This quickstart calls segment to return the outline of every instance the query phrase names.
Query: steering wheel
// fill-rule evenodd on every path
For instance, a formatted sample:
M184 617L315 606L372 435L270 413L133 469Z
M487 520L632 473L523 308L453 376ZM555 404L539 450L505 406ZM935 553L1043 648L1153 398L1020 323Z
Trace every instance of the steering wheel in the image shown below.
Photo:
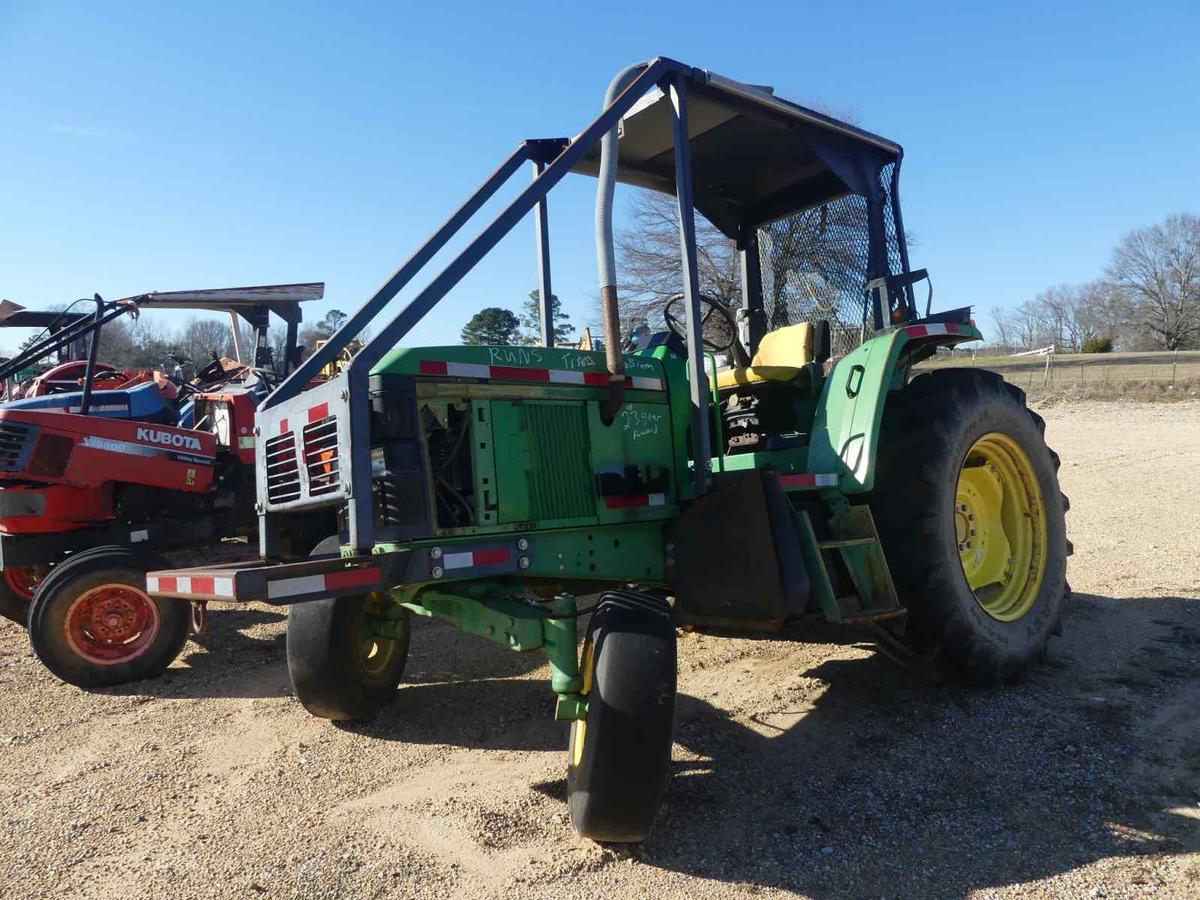
M743 365L748 364L748 355L738 339L736 322L728 307L711 297L699 295L699 304L702 308L700 319L701 342L703 347L715 353L727 354L736 364ZM668 329L687 346L686 317L683 294L676 294L669 299L663 310L664 321ZM725 336L724 343L718 339L718 335Z

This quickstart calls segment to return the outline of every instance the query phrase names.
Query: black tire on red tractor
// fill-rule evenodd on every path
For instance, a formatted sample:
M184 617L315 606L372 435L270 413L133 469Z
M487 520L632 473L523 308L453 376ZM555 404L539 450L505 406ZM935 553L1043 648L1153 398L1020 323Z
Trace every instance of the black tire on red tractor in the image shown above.
M145 592L145 572L164 566L163 562L127 548L113 546L93 549L71 557L56 567L38 587L29 611L28 625L31 644L36 655L51 672L66 682L86 689L130 683L160 675L179 654L187 640L190 619L186 602L153 599Z
M411 626L409 612L405 609L399 618L384 619L382 605L383 599L376 594L327 598L289 606L286 645L289 676L297 698L311 715L336 721L351 721L369 718L394 699L407 659ZM314 557L338 552L339 539L335 536L320 542L311 552ZM377 631L385 622L395 635L394 639L381 637Z
M567 774L568 804L573 825L582 836L605 842L638 842L648 835L665 794L669 776L677 679L676 634L670 608L662 598L620 590L602 595L589 624L580 665L587 708L585 719L572 723Z
M990 372L968 369L944 369L920 375L888 399L883 420L875 487L870 503L901 603L909 610L904 636L911 649L930 658L947 674L973 683L990 684L1021 679L1044 656L1050 635L1060 633L1070 546L1065 534L1065 500L1057 480L1058 456L1044 444L1044 421L1026 407L1024 393Z

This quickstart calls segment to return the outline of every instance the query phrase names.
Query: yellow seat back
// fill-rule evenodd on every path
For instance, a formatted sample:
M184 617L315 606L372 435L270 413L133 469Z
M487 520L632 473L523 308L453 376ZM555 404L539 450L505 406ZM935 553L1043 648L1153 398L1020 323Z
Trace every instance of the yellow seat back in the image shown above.
M763 337L749 367L724 369L717 372L718 389L766 381L789 381L806 365L814 360L814 327L810 322L779 328Z
M810 322L784 327L768 333L762 339L759 347L751 363L751 368L768 367L778 367L796 369L801 368L813 360L814 328Z

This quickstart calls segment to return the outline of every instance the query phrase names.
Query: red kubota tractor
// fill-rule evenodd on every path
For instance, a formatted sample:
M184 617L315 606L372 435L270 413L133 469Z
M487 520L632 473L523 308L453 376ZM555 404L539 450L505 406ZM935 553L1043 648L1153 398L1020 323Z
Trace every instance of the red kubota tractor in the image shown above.
M254 504L254 415L258 403L296 364L300 303L324 296L321 283L149 294L111 302L96 297L92 315L60 314L46 334L0 368L8 399L0 407L0 614L28 626L32 647L45 665L61 679L84 688L117 684L157 675L179 654L191 629L203 628L205 607L152 600L144 590L144 571L160 566L163 555L185 550L213 557L223 539L254 535L256 524ZM190 362L174 356L174 372L115 368L96 360L104 324L145 309L205 310L230 314L236 359L213 357L189 379L185 373ZM284 358L274 360L268 333L272 313L287 323ZM58 364L30 380L11 381L38 361L58 354ZM248 321L255 337L252 354L243 350L240 320ZM86 359L71 359L70 349L87 342ZM329 523L313 522L318 537L329 531Z

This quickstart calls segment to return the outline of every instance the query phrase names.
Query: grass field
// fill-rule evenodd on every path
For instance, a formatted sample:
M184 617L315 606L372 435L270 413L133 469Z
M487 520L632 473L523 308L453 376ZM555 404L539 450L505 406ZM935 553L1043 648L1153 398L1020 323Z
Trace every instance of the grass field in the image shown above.
M1056 354L1050 357L1036 356L1018 357L988 356L968 349L940 355L920 365L921 369L955 366L974 366L995 371L1034 397L1050 399L1059 398L1102 399L1106 398L1187 399L1200 396L1200 351L1107 353L1103 354Z

